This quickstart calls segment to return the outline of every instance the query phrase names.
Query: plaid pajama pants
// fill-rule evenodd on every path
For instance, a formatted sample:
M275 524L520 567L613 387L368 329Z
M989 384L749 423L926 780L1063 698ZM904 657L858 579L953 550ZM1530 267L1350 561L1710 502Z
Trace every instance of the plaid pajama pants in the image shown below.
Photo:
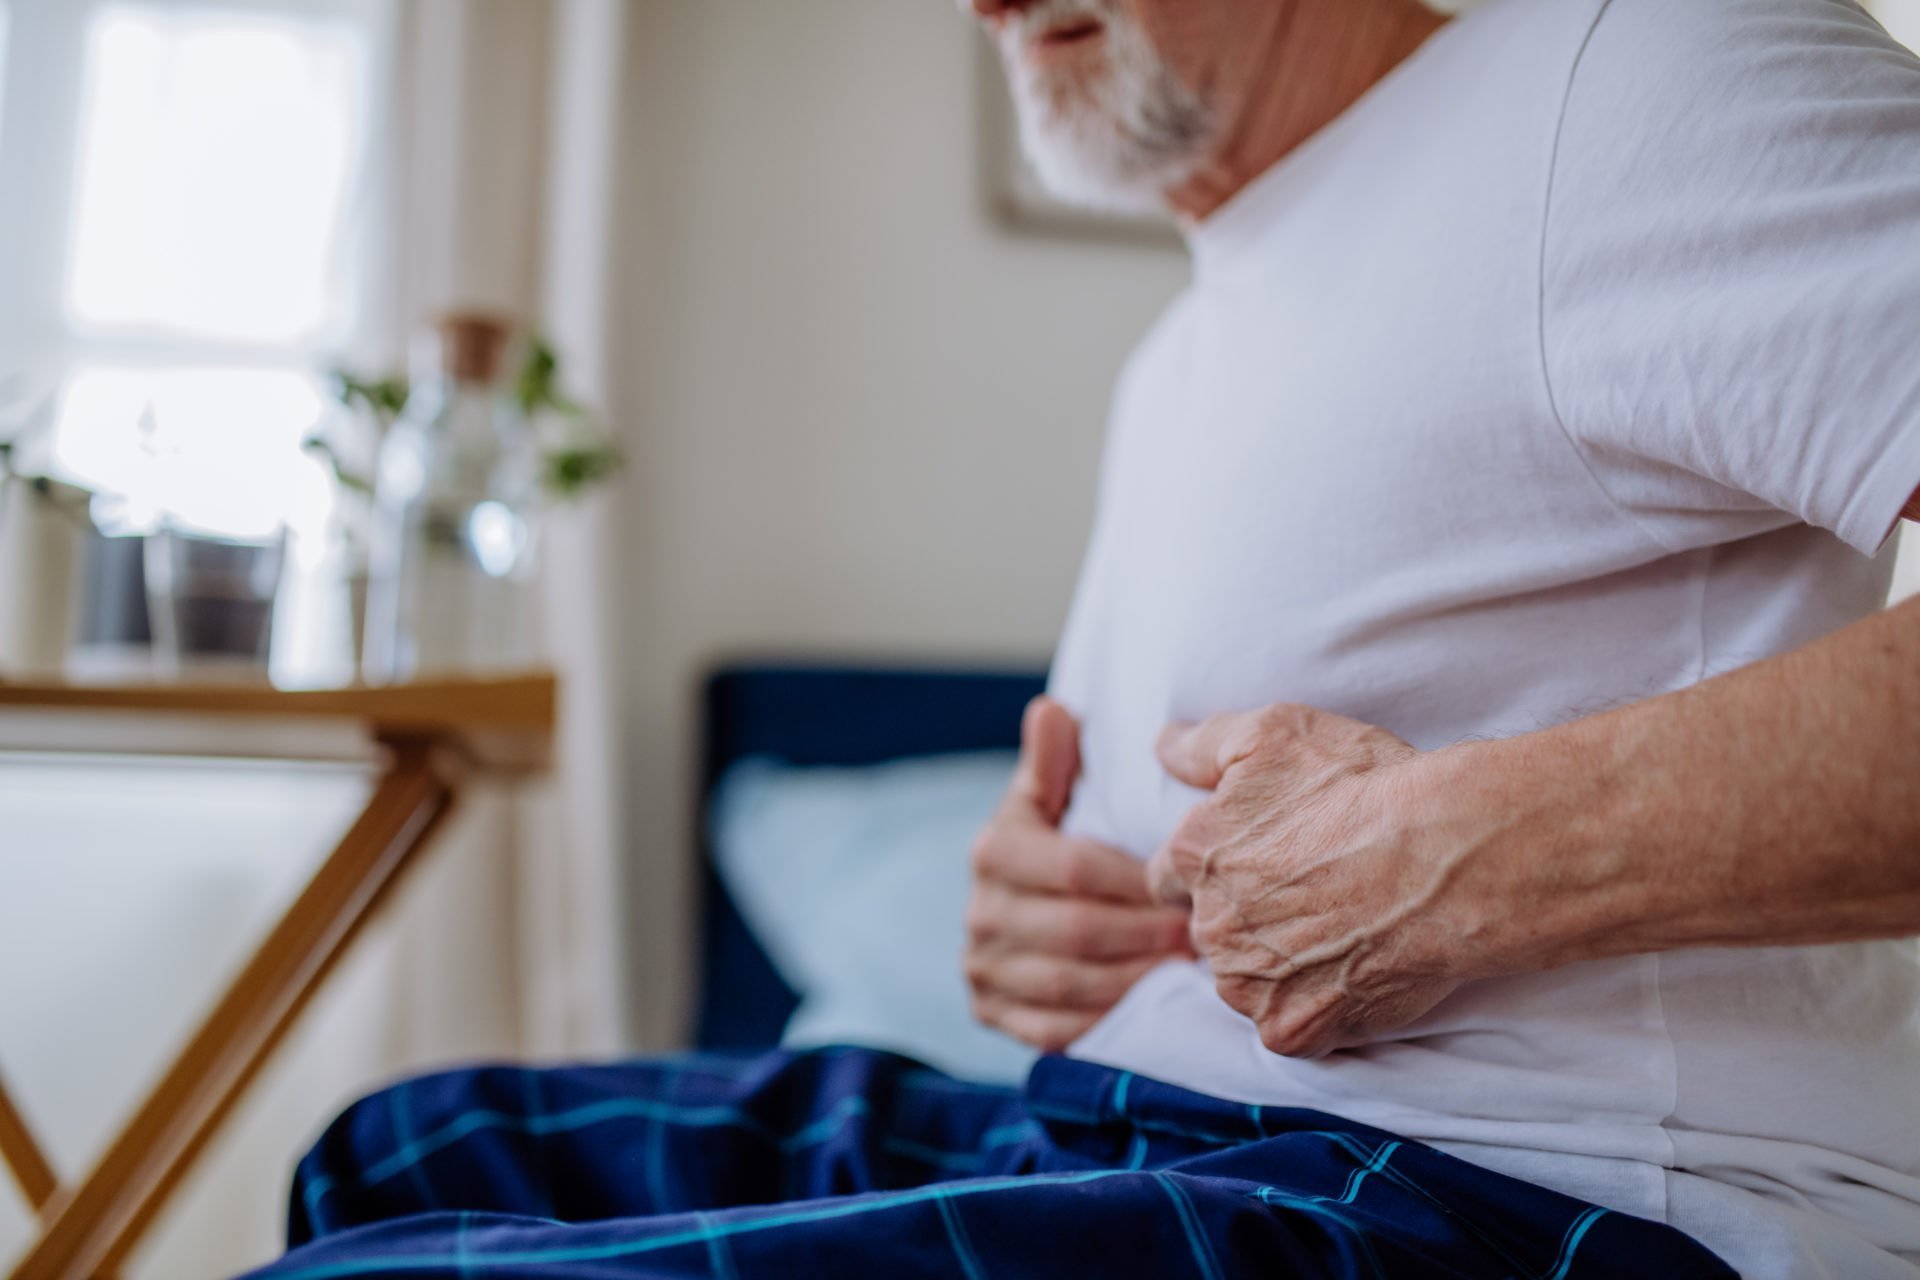
M848 1049L739 1058L693 1056L595 1067L467 1070L409 1081L355 1104L326 1133L296 1171L287 1257L255 1274L260 1280L321 1280L348 1276L523 1277L527 1280L824 1277L1196 1277L1458 1277L1563 1280L1579 1277L1732 1278L1733 1271L1683 1234L1492 1173L1393 1135L1310 1111L1231 1104L1130 1074L1059 1057L1041 1060L1024 1091L967 1084L892 1055Z

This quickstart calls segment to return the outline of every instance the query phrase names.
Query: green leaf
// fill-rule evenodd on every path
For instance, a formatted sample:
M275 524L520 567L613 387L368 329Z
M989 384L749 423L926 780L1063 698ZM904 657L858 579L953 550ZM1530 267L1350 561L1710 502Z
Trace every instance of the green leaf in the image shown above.
M550 341L541 335L534 335L528 344L527 352L515 382L514 393L516 402L527 417L531 419L543 410L576 420L585 418L587 410L561 390L559 355Z
M410 392L410 385L404 377L362 378L344 369L335 369L330 378L335 398L349 410L361 409L372 414L384 425L391 423L403 411Z
M327 462L337 483L343 488L370 498L375 494L372 481L348 469L337 451L329 442L316 436L303 441L303 449L321 457Z
M563 500L575 499L590 486L614 474L624 462L621 456L611 445L593 444L552 450L544 455L546 487L551 494Z

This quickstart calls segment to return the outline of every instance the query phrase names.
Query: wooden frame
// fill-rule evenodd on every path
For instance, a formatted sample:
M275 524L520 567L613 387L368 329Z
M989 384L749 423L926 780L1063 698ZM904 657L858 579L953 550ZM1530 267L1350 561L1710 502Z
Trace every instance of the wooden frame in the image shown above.
M42 1219L42 1233L12 1272L13 1280L90 1280L111 1274L127 1257L350 942L445 820L467 779L479 768L530 768L542 757L553 726L557 689L551 676L517 680L301 693L225 688L88 688L0 685L0 718L18 712L74 714L129 713L229 721L345 719L360 724L383 760L381 775L360 815L263 941L86 1177L64 1187L0 1082L0 1154Z

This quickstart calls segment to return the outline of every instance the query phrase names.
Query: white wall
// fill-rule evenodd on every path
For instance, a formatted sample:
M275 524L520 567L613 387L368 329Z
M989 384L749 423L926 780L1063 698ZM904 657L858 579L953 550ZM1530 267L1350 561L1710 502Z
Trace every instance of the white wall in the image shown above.
M1910 45L1920 47L1920 0L1865 0L1865 5L1893 35Z
M626 509L637 827L642 845L637 973L660 976L660 1004L641 1011L647 1039L671 1024L670 979L679 972L693 698L698 674L719 654L780 651L1044 663L1063 619L1087 531L1108 390L1126 352L1187 274L1180 252L1015 237L984 213L975 168L975 64L970 25L946 0L653 0L635 9L629 137L646 140L631 169L624 296L630 364L615 413L636 429Z

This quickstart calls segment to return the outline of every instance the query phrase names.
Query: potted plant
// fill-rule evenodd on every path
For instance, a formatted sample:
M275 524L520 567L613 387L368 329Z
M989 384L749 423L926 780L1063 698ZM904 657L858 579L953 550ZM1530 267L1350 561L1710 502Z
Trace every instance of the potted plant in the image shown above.
M332 387L346 417L344 438L314 437L307 445L330 465L340 498L342 546L346 557L357 666L364 656L369 579L380 533L373 469L369 460L379 457L397 422L406 414L415 389L407 379L393 376L368 377L343 369L332 374ZM563 389L560 358L551 343L536 334L525 342L518 363L497 385L514 431L525 431L524 447L537 472L538 498L548 504L574 501L616 472L622 461L589 411Z

